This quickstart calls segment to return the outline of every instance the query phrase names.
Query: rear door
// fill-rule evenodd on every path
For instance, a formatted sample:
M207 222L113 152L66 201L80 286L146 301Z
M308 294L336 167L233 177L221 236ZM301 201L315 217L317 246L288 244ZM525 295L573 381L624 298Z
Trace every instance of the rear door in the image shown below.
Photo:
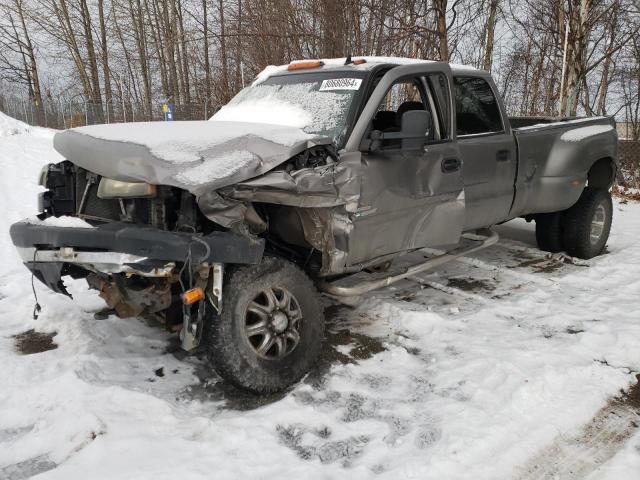
M514 195L514 185L517 169L517 153L514 139L511 133L508 121L504 118L504 110L499 97L496 93L490 75L483 73L470 72L456 75L453 80L455 94L456 116L456 134L461 157L464 164L463 176L466 199L466 209L465 230L493 225L508 218Z
M446 63L426 63L394 68L385 74L372 93L355 127L346 147L347 152L360 153L362 160L361 192L357 209L350 214L353 227L349 240L347 265L363 263L398 252L430 246L437 246L458 243L463 227L465 206L462 175L462 165L456 144L453 139L451 84L451 71ZM431 128L424 132L427 142L425 148L404 148L399 141L383 141L376 147L370 148L371 131L398 132L403 112L420 109L430 111L432 119Z

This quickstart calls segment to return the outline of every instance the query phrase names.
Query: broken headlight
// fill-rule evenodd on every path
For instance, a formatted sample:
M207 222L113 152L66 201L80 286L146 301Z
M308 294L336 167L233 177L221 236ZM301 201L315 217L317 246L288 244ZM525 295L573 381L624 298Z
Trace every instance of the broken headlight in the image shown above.
M103 177L100 181L98 189L97 196L102 199L136 198L152 198L156 196L156 186L147 183L139 182L125 182Z

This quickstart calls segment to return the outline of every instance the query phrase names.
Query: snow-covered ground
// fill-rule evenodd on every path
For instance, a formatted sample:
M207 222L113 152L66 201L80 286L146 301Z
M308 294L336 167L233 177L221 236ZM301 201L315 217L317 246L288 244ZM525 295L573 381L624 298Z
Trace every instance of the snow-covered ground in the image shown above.
M92 313L101 307L100 300L77 283L72 286L75 302L35 285L44 309L38 321L32 320L33 300L29 275L12 248L7 230L12 222L35 213L37 191L36 178L42 164L60 159L51 147L52 132L22 126L0 114L0 471L0 479L19 479L37 475L39 479L233 479L237 478L464 479L556 478L631 479L640 477L640 436L637 431L640 397L635 372L640 371L640 204L617 202L607 254L586 263L558 255L548 257L536 249L532 225L517 220L498 228L503 239L493 248L363 298L356 308L327 303L328 336L321 366L287 394L259 398L241 393L219 381L197 358L182 359L170 335L141 321L94 320ZM21 355L15 345L25 338L13 336L31 330L52 334L56 349L29 355Z

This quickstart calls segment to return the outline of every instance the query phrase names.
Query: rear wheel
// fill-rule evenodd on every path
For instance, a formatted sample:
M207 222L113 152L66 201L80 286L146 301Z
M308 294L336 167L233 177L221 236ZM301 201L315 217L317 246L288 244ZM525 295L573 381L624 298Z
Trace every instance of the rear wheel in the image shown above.
M541 250L554 253L563 251L562 212L554 212L536 215L536 238L538 246Z
M324 319L315 287L309 278L299 269L291 263L279 258L266 257L260 264L236 268L226 277L223 295L223 310L221 316L210 320L208 350L211 365L225 379L239 387L259 393L275 392L284 389L300 379L312 367L320 352L324 330Z
M589 259L602 253L608 239L611 227L613 207L610 193L605 189L586 187L580 197L577 203L566 211L564 217L563 240L566 252L570 255L580 258Z

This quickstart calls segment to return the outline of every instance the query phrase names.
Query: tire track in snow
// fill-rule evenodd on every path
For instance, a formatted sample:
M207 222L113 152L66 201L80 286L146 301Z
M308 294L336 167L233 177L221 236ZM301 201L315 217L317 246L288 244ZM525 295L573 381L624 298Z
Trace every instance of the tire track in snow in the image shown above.
M470 256L468 257L458 257L452 262L460 264L479 268L509 277L517 279L521 281L526 280L527 282L541 287L555 285L554 281L548 279L529 272L514 269L517 265L512 268L502 265L495 265L475 256ZM428 249L421 250L430 254L438 254L443 252L439 250ZM541 261L545 259L544 254L540 256ZM500 242L495 245L501 246Z
M639 382L618 397L613 399L599 411L589 423L582 428L578 434L571 436L560 436L549 446L540 451L524 466L519 469L515 478L519 480L557 479L583 479L613 457L633 434L640 425L640 375L636 375Z

